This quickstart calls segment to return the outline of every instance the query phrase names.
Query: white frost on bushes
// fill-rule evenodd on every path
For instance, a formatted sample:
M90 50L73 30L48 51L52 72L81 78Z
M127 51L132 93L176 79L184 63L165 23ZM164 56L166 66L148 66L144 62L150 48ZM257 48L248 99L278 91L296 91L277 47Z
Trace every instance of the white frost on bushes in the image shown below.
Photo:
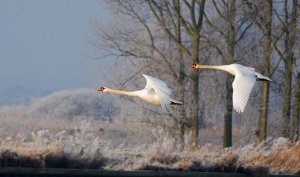
M5 105L1 107L0 108L0 116L4 117L7 116L13 116L19 113L22 113L27 114L28 106L24 105Z
M72 90L68 89L55 92L47 96L36 98L32 98L29 105L7 105L0 107L0 116L6 117L10 116L11 117L18 115L28 115L29 117L48 118L73 118L82 117L86 118L91 117L95 119L103 120L107 120L111 121L119 112L119 106L117 106L117 102L113 99L100 94L94 89L76 89Z
M24 155L38 155L41 153L45 155L48 153L60 153L68 157L75 159L80 159L86 161L86 162L100 159L103 157L101 151L107 148L111 148L110 142L102 139L94 134L91 127L91 122L87 121L81 121L80 126L75 128L76 131L70 135L65 131L63 131L53 134L47 130L41 130L36 132L32 132L30 138L26 138L21 132L15 138L9 137L4 138L0 138L0 154L8 150L13 152L17 152Z
M62 118L87 117L92 117L96 119L106 120L110 120L118 113L118 109L113 101L107 99L103 99L103 97L93 89L78 89L74 90L65 90L59 91L47 96L33 99L29 107L29 116L39 117Z

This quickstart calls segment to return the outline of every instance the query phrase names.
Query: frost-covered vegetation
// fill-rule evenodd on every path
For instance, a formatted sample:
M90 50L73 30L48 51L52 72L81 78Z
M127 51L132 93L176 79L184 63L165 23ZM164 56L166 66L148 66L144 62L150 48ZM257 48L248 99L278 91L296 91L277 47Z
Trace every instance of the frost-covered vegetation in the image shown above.
M1 138L0 151L0 157L1 167L32 167L47 168L51 167L60 168L101 168L131 170L151 169L160 170L166 169L173 170L213 171L239 172L248 173L285 173L300 174L300 142L290 143L288 139L284 138L279 138L275 139L269 138L259 146L252 144L247 145L243 147L236 147L227 149L223 149L221 146L213 145L209 143L195 148L191 150L178 151L176 148L176 143L171 137L165 136L158 139L150 144L137 144L133 147L128 147L125 143L114 146L111 139L104 139L100 136L95 135L91 122L87 121L81 121L71 134L66 131L62 131L57 133L51 133L47 130L41 130L36 132L32 132L30 136L25 136L21 133L14 137Z
M107 100L102 100L94 90L88 89L79 89L75 90L63 90L52 94L48 96L36 99L33 100L30 106L29 113L31 116L38 117L48 117L57 118L55 117L64 118L72 118L80 116L93 117L94 119L111 120L118 112L118 108L111 101Z
M164 169L175 170L218 171L224 171L250 173L300 173L300 142L292 143L284 138L269 138L259 146L254 146L254 129L250 120L236 121L233 129L234 147L227 149L222 148L222 122L214 122L205 128L200 129L199 145L191 149L187 148L182 150L172 131L158 123L167 119L157 119L157 124L147 122L148 115L139 109L140 104L128 104L118 107L122 103L112 97L97 94L94 90L84 89L82 90L64 90L45 97L33 99L30 105L23 105L3 106L0 110L0 167L30 167L47 168L51 167L64 168L102 168L127 170L150 169L160 170ZM130 103L130 99L124 101Z

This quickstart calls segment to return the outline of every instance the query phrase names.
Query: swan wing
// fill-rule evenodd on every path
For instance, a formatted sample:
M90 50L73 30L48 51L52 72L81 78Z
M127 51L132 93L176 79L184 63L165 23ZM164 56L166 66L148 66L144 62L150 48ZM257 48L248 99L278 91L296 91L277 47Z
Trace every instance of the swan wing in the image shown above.
M143 76L144 76L147 82L147 83L144 89L148 90L153 89L155 90L155 92L159 99L162 106L165 108L169 106L172 99L171 100L170 95L172 91L170 88L169 89L165 82L161 81L161 80L144 74Z
M235 110L239 113L243 113L244 110L248 101L250 94L255 83L256 79L254 76L249 73L244 74L238 73L235 76L235 78L232 84L233 90L233 104L234 110Z

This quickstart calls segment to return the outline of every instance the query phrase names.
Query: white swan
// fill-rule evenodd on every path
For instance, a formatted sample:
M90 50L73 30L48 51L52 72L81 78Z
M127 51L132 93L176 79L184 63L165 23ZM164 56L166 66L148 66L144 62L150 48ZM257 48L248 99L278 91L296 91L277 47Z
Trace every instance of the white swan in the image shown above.
M200 69L211 69L222 70L227 72L235 76L235 78L232 84L233 90L233 104L234 110L235 110L239 113L243 113L249 98L251 92L256 80L267 81L272 81L271 79L259 73L255 72L255 69L250 67L246 67L239 64L222 65L218 66L201 65L197 64L193 64L191 68Z
M145 88L141 90L128 92L128 91L117 90L105 87L100 87L102 88L97 89L97 91L108 92L116 94L118 94L130 96L135 96L140 98L146 102L155 105L159 106L161 105L164 109L169 107L171 105L182 105L182 102L178 101L175 100L170 97L171 92L172 92L170 88L169 89L165 82L161 81L161 80L144 74L143 76L144 76L147 82Z

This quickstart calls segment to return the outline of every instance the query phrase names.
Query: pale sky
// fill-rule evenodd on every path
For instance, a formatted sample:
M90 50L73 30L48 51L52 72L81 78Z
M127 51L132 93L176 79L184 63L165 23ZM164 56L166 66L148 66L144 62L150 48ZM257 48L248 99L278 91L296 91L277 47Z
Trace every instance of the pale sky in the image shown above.
M0 0L0 94L12 88L21 88L38 90L42 91L75 88L90 87L95 80L95 67L103 62L109 61L93 59L87 56L93 49L87 40L91 35L91 30L89 25L93 19L97 18L101 23L108 22L110 17L108 11L106 11L102 1L96 0Z

